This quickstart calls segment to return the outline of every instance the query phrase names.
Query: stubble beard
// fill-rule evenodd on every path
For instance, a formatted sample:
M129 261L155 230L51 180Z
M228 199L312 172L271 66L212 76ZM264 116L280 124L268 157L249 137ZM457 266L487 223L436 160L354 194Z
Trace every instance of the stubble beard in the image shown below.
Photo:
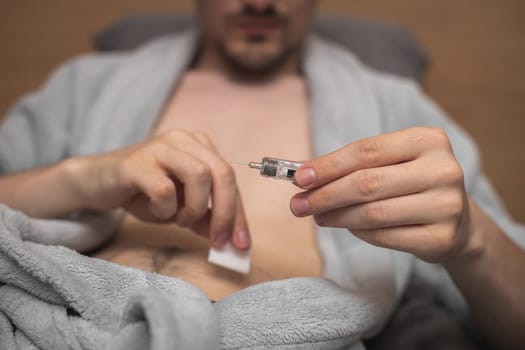
M262 79L273 75L285 64L291 59L295 51L296 50L283 42L280 52L270 57L262 59L258 61L245 57L241 54L232 53L224 43L218 43L216 49L226 64L228 68L234 75L238 75L256 79Z

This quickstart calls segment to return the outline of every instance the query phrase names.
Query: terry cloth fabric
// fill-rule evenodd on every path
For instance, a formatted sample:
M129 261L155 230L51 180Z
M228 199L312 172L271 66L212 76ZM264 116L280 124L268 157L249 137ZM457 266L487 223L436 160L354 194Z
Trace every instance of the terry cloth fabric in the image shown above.
M8 349L27 348L19 344L28 344L41 349L212 349L220 342L217 315L206 296L197 288L180 280L135 270L83 256L68 248L57 246L47 246L21 240L24 235L33 234L30 221L23 215L0 206L0 283L0 319L4 320L1 348Z
M379 335L365 342L366 350L416 350L420 349L431 350L471 350L483 348L483 344L475 344L474 339L470 339L458 323L454 321L448 313L439 306L435 299L435 291L431 286L412 279L408 285L398 307L389 322Z
M195 349L230 349L249 348L256 349L300 347L306 349L324 349L347 348L363 336L377 327L377 321L387 316L392 307L392 300L388 293L349 293L327 279L298 278L255 285L213 304L198 288L179 279L146 272L83 256L72 250L59 246L48 246L22 240L25 236L33 234L30 220L23 214L0 205L0 321L2 340L1 350L34 347L41 349Z
M378 333L396 306L411 272L435 288L437 298L459 317L467 315L465 303L442 267L418 262L408 255L368 245L341 229L322 228L317 231L318 243L325 262L325 279L289 279L256 285L234 294L208 308L211 303L202 304L203 294L197 288L177 279L159 276L86 257L67 249L42 245L56 244L59 237L47 228L44 219L35 227L32 219L2 208L1 273L2 310L0 314L0 326L8 344L34 344L40 348L55 349L68 342L83 348L107 348L118 349L140 344L145 348L162 349L178 345L183 349L192 339L204 348L220 339L220 348L335 348L362 347L360 340ZM52 163L68 157L101 153L136 143L147 138L168 97L193 57L199 37L194 30L160 40L129 54L94 55L78 58L60 68L40 91L25 98L12 109L0 129L0 173L9 173ZM468 137L423 95L415 83L376 72L365 67L352 55L336 45L312 35L305 45L303 67L311 95L311 117L312 141L315 155L322 155L358 139L411 126L433 126L442 128L449 134L455 154L464 170L467 191L495 220L513 240L525 247L525 230L508 216L480 170L477 151ZM93 220L76 221L83 228L76 240L83 247L95 245L89 231L97 231ZM102 219L109 225L115 225L114 215ZM93 338L93 329L101 330L100 336ZM35 323L37 311L44 321ZM172 332L178 337L175 341L165 332ZM186 325L202 331L190 332ZM88 244L82 244L81 236L89 240ZM32 305L28 312L23 305Z

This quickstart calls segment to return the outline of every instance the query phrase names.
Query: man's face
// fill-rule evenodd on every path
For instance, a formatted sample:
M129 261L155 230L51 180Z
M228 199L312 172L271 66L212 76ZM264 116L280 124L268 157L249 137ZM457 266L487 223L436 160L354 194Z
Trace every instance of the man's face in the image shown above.
M316 1L312 0L199 0L197 3L205 44L218 51L226 60L237 68L252 73L260 73L268 71L278 66L299 49L302 40L309 27Z

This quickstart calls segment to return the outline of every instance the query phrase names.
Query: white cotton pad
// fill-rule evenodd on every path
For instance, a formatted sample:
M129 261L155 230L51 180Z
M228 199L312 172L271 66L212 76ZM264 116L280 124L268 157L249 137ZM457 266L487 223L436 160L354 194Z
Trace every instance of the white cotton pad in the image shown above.
M228 242L221 248L211 247L209 253L208 258L208 262L212 263L217 265L240 273L247 274L250 269L250 250L246 251L242 251L235 248L231 243L232 242Z

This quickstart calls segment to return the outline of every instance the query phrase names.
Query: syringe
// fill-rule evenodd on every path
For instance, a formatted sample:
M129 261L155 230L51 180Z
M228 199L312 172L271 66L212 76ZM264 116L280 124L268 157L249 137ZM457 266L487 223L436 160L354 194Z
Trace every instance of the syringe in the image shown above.
M264 157L261 162L251 162L247 165L251 168L260 170L260 174L263 176L270 177L276 179L281 179L286 180L293 181L296 172L303 164L300 162L280 159L267 157Z

